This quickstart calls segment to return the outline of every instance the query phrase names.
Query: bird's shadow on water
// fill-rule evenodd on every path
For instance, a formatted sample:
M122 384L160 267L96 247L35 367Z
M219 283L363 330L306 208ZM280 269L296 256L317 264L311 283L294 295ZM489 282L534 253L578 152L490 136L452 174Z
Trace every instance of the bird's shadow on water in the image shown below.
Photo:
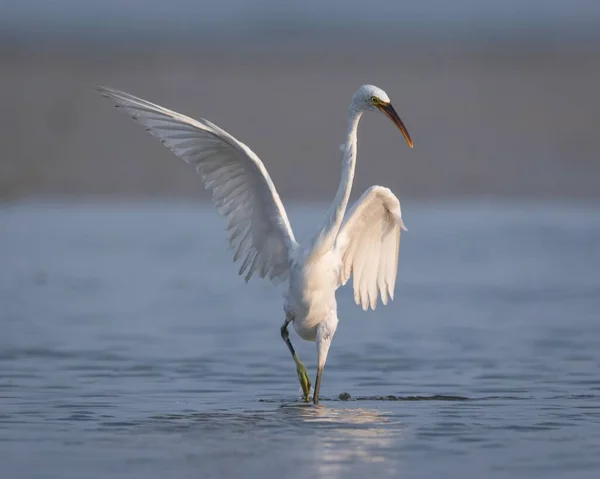
M394 421L393 414L374 408L360 407L360 402L387 401L471 401L472 399L461 396L440 395L424 396L361 396L353 397L346 392L335 398L323 398L318 405L307 403L298 398L257 399L257 402L263 404L266 408L236 410L226 409L198 412L193 411L152 416L151 420L154 424L169 428L180 429L198 427L213 429L227 428L242 429L257 427L268 428L272 426L280 428L283 423L288 428L302 427L308 423L318 426L355 428L382 425L391 425ZM268 407L275 404L275 409Z
M407 403L424 402L453 402L457 404L476 403L484 407L487 403L491 406L498 401L525 401L535 399L531 396L497 396L471 397L451 395L407 396L361 396L353 397L345 392L334 398L323 397L320 404L304 403L301 398L263 398L255 400L256 408L232 404L228 407L223 407L206 411L183 410L179 412L151 416L137 424L153 431L160 430L164 432L210 432L211 436L244 434L270 431L273 438L279 437L286 438L299 434L303 435L312 429L319 430L336 431L336 437L342 436L352 440L371 441L375 444L380 444L383 437L402 435L405 428L404 421L415 413L406 410L401 412L394 408L387 410L378 406L377 402L403 402ZM552 399L589 400L589 395L552 397Z
M392 414L378 409L361 407L356 403L362 401L435 400L449 401L468 400L468 398L452 396L409 397L389 396L353 397L344 392L336 398L323 398L320 404L307 403L299 398L259 399L256 401L264 406L248 409L225 408L208 411L187 411L151 416L149 422L162 428L181 430L197 428L210 429L244 429L257 427L264 428L274 427L281 428L283 423L287 429L301 427L309 423L316 426L357 428L394 423Z
M213 431L218 434L245 433L249 431L272 431L276 436L302 433L313 428L340 431L341 434L369 438L371 433L377 437L381 435L380 428L395 428L399 423L392 413L374 408L355 407L347 403L329 404L336 401L326 401L317 405L300 401L272 401L267 400L259 402L278 406L272 407L235 410L217 410L198 412L186 412L151 416L148 424L152 429L157 428L167 431Z

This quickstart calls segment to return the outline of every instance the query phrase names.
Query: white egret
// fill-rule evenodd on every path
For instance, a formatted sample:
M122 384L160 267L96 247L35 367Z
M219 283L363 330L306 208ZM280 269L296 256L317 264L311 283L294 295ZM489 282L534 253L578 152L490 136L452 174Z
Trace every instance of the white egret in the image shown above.
M405 230L399 200L390 190L381 186L372 186L359 199L344 219L354 177L357 149L357 128L362 114L367 111L382 111L397 125L411 148L413 144L409 134L384 91L372 85L362 85L351 100L346 140L342 148L342 173L338 190L322 227L308 245L299 245L296 241L282 202L264 165L251 149L219 127L204 119L196 120L123 92L102 87L97 90L127 112L176 155L196 167L219 212L227 220L228 238L236 261L242 262L239 272L247 281L255 274L277 283L288 282L284 300L285 321L280 331L294 359L305 402L309 400L311 386L306 369L296 354L289 338L288 325L292 323L297 334L305 340L317 342L317 372L312 402L318 403L322 374L332 340L338 326L336 290L353 276L354 299L364 310L375 309L379 294L384 305L394 294L401 229Z

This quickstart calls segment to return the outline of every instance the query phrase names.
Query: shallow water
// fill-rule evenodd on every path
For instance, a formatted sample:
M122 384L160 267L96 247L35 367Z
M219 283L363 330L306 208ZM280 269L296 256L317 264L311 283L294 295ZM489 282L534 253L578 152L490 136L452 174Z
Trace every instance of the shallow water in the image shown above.
M173 203L122 204L116 203L60 204L22 203L0 207L0 461L4 478L204 477L392 477L435 478L443 476L490 477L597 477L600 470L600 217L597 204L465 203L402 203L408 231L402 239L396 301L367 314L354 304L349 287L338 294L340 323L325 370L320 407L302 405L293 362L278 332L283 319L279 293L268 285L253 281L247 285L236 275L224 242L223 222L207 205ZM299 239L306 238L324 216L324 206L296 206L288 210ZM292 341L314 376L315 345L303 342L292 332Z

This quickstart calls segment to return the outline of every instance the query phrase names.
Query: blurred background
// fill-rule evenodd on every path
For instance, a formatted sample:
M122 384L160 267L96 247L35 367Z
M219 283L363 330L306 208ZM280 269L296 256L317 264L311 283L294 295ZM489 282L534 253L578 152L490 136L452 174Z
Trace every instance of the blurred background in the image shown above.
M203 197L203 190L192 172L99 97L92 88L99 84L121 89L192 116L207 117L246 143L263 159L284 199L331 199L339 177L339 144L343 141L349 98L361 83L373 83L387 90L415 140L415 149L409 152L397 131L381 115L362 122L356 192L376 183L391 187L401 198L467 196L590 198L600 195L600 147L596 131L600 121L600 4L586 0L477 1L473 0L404 2L387 0L282 2L273 0L172 0L42 1L0 2L0 97L3 109L0 143L4 152L0 165L0 197L6 200L41 196L100 197Z

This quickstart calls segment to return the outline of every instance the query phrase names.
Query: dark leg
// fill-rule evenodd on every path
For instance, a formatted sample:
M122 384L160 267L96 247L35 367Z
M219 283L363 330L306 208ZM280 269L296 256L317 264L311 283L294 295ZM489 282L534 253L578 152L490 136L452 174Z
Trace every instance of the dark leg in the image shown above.
M290 316L286 316L284 323L281 328L281 335L283 339L288 347L293 358L296 364L297 373L300 384L302 388L305 402L309 402L309 397L311 386L307 371L305 367L296 354L289 337L288 326L292 319Z
M323 368L321 367L322 368L318 368L316 377L314 394L313 395L313 403L318 405L320 389L322 376Z

